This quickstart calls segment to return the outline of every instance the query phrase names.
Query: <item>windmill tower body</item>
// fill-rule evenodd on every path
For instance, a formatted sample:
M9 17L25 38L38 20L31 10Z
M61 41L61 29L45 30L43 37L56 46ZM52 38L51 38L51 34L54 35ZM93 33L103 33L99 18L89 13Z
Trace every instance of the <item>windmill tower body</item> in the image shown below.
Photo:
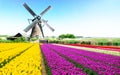
M42 31L38 24L36 24L32 29L30 37L32 38L36 37L40 39L41 38L43 38Z

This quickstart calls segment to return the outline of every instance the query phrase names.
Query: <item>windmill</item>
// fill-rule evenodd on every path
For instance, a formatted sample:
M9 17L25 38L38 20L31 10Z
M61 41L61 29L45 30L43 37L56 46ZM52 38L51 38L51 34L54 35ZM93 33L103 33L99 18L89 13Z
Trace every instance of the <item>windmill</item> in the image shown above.
M48 6L45 10L40 13L40 15L36 15L36 13L34 13L30 7L25 3L23 5L27 10L34 18L32 19L32 23L25 28L24 31L27 32L31 29L32 29L30 37L33 38L33 37L44 38L43 28L41 27L43 27L42 24L43 22L45 26L46 25L51 31L54 31L54 29L48 24L46 20L40 18L52 7L50 6Z

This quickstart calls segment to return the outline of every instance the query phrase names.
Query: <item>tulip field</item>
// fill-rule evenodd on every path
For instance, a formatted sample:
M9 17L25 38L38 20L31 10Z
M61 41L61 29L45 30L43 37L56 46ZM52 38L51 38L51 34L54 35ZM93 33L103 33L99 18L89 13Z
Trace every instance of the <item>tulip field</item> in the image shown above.
M85 47L92 48L100 49L112 51L116 51L120 52L120 47L110 46L100 46L88 45L76 44L70 44L68 45L75 46Z
M39 47L39 44L27 43L4 43L0 44L0 75L42 75L41 71L42 67L40 66L41 64L41 55Z
M81 49L77 49L73 48L60 46L58 45L49 44L45 44L41 46L41 49L44 55L44 57L46 60L49 67L46 68L49 68L51 71L50 70L51 74L52 75L120 75L120 56L116 56L108 54L106 54L95 52L85 50Z
M115 55L98 52L88 50L87 48L82 49L82 48L80 49L67 46L63 46L58 44L48 44L30 43L0 43L0 75L120 75L120 57L119 55ZM44 69L46 73L42 73ZM43 68L42 64L44 64L44 67L46 68ZM111 48L108 49L109 52L109 49L113 49ZM117 52L119 53L119 51L116 51ZM115 47L114 49L115 50Z

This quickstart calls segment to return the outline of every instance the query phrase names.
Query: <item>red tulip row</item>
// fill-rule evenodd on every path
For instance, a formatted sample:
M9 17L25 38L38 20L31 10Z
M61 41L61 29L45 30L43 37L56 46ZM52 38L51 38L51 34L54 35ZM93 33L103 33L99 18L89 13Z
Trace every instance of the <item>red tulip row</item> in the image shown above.
M110 46L100 46L88 45L76 44L66 44L68 45L75 46L84 47L93 48L106 50L115 51L119 51L120 53L120 47Z

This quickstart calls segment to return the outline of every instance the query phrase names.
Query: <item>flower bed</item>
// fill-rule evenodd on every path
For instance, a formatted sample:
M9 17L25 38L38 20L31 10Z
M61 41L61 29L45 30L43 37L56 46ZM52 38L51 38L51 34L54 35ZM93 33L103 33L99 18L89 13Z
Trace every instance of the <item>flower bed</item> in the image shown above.
M1 52L0 55L3 54L3 56L6 52L6 56L8 56L8 59L6 59L7 57L5 58L6 57L2 57L2 59L6 60L2 62L4 63L0 63L1 67L0 68L0 75L42 75L41 68L42 70L41 65L41 55L39 47L39 44L35 43L37 44L33 43L35 44L31 43L12 43L12 45L17 46L17 48L6 51Z
M88 45L76 44L66 44L68 45L75 46L84 47L93 48L106 50L117 51L119 51L120 53L120 47L110 46L100 46Z
M107 74L114 75L119 75L120 73L120 58L119 56L115 56L107 54L105 54L94 52L82 50L82 49L80 50L72 48L71 48L60 46L48 44L46 44L46 47L50 48L51 50L59 55L60 55L64 58L67 58L69 62L70 59L74 64L75 61L78 65L79 63L83 68L85 72L90 75L90 71L89 74L87 71L88 71L91 69L92 71L92 75L94 75L96 72L98 75L109 75ZM87 69L85 68L89 69L86 71L85 70ZM51 57L53 55L52 53ZM93 73L94 71L95 73Z
M50 75L87 75L87 74L83 72L81 68L77 68L74 64L68 61L64 58L59 55L55 52L49 48L48 49L47 44L46 46L45 44L41 46L41 49L45 57L49 67L51 71L52 72L47 74Z

